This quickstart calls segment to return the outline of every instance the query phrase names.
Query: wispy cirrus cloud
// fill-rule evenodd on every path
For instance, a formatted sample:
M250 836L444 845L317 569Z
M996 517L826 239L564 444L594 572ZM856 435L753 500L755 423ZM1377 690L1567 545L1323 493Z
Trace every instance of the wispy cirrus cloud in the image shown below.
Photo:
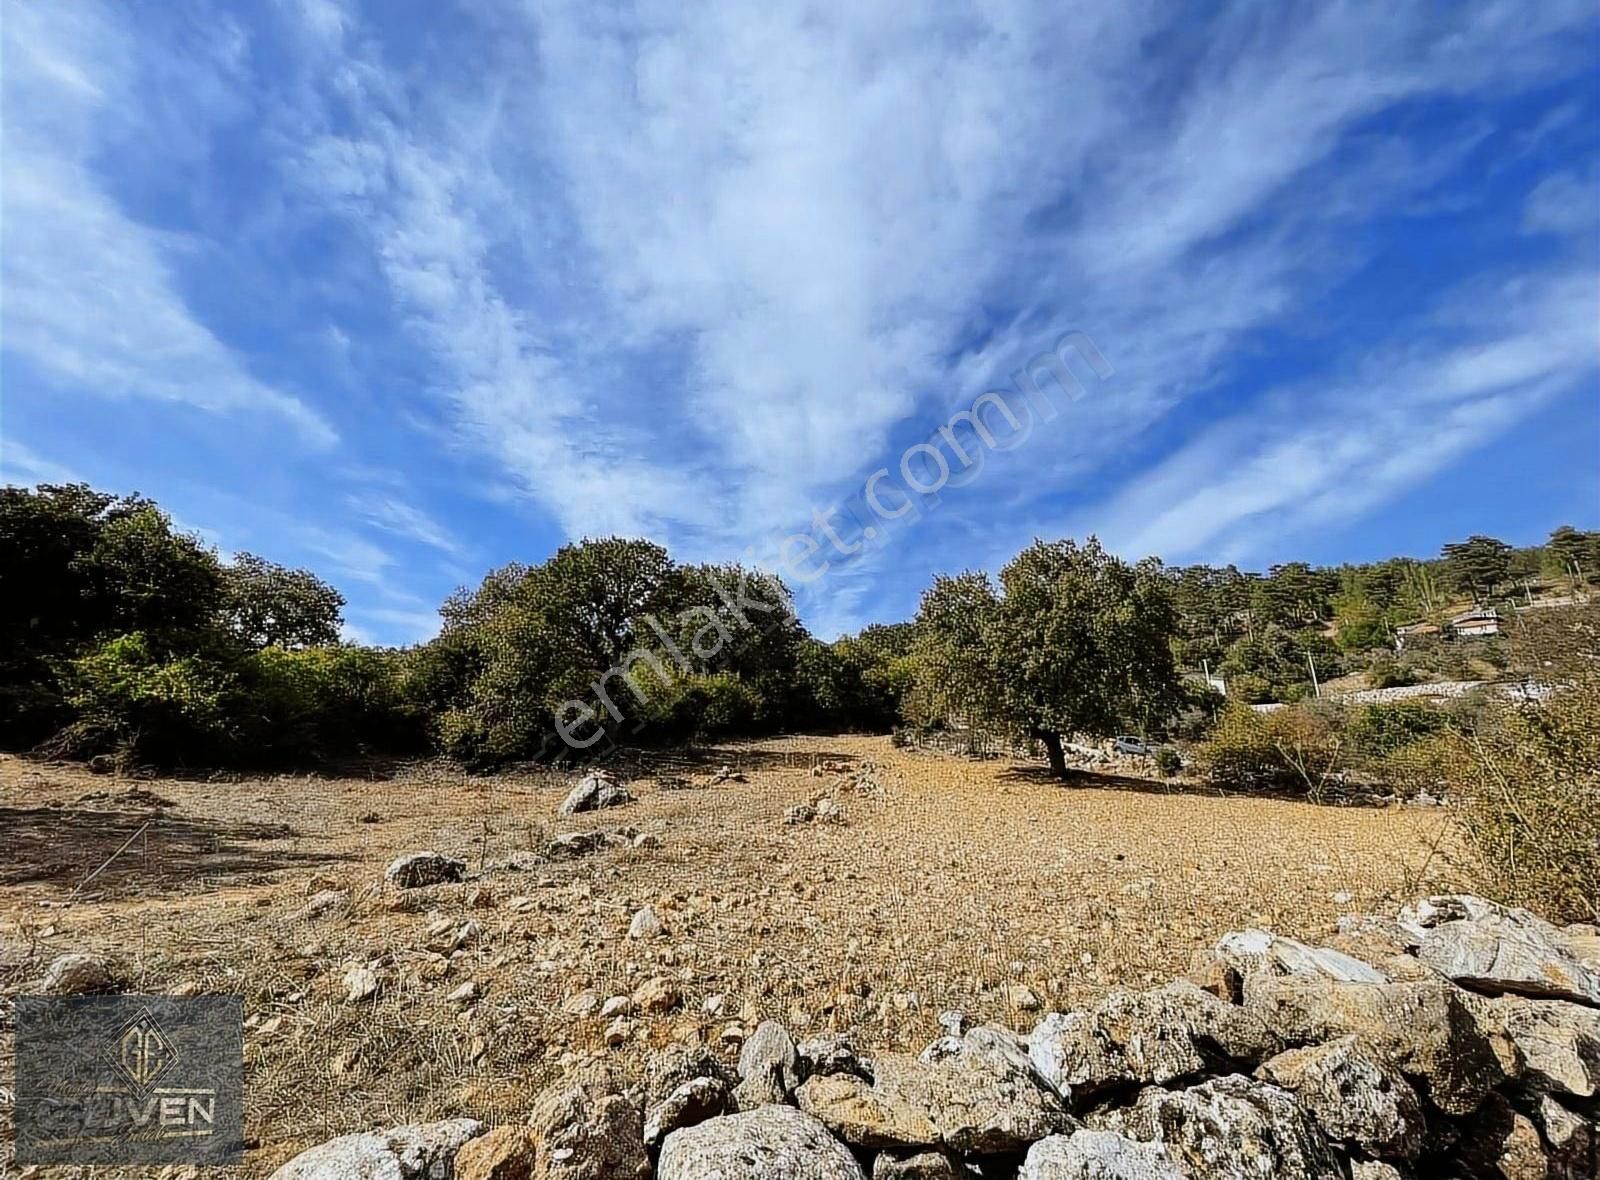
M199 2L195 19L91 5L33 7L6 24L6 355L29 381L23 405L115 393L171 414L291 428L307 453L341 427L339 463L320 466L267 451L195 457L152 429L149 462L230 492L230 524L256 548L269 533L344 581L365 634L416 634L428 599L469 560L537 559L566 536L648 534L687 558L776 557L778 541L981 390L996 386L1069 327L1090 332L1117 370L1057 424L879 551L805 591L807 614L824 633L906 611L932 571L997 562L1036 532L1095 531L1176 556L1243 552L1268 531L1322 529L1370 515L1592 378L1578 321L1596 258L1594 94L1582 86L1597 21L1589 3L1373 6L913 3L888 12L857 6L480 1L400 21L375 2L315 0L227 12ZM1508 313L1488 322L1468 313L1485 299ZM35 236L14 246L13 210Z
M1565 389L1600 378L1594 317L1600 308L1600 275L1569 271L1535 280L1509 279L1464 293L1429 318L1429 336L1372 357L1331 385L1274 389L1244 412L1205 431L1166 462L1135 479L1076 523L1097 528L1112 546L1132 554L1157 553L1176 559L1218 553L1245 559L1283 538L1304 534L1371 510L1497 435Z
M171 259L195 248L181 233L141 225L122 208L96 164L112 137L129 134L145 110L138 64L160 49L146 44L111 10L85 4L62 7L11 5L3 23L5 135L0 207L6 232L0 276L5 288L4 350L45 373L63 402L87 396L150 399L221 415L269 416L287 423L307 445L326 449L337 441L337 431L318 408L251 375L248 363L197 318L176 286ZM240 48L236 28L222 20L196 56L183 62L185 82L199 90L216 89Z

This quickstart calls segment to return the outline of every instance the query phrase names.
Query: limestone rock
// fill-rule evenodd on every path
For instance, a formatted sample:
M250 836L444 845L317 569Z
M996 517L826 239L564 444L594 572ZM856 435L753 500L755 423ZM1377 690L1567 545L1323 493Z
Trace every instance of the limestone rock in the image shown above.
M798 1056L794 1042L783 1025L771 1020L762 1022L744 1044L738 1062L739 1083L734 1093L740 1110L749 1110L763 1105L787 1102L801 1080Z
M570 815L582 812L617 806L633 802L633 795L607 775L597 771L584 775L557 808L560 815Z
M1397 925L1418 943L1429 929L1448 922L1467 920L1475 921L1502 913L1504 908L1493 902L1470 895L1458 894L1454 895L1437 895L1422 899L1402 907L1395 920Z
M640 940L662 937L666 932L666 927L653 907L646 905L637 911L631 920L628 935L631 939Z
M871 1075L870 1061L861 1055L848 1035L834 1033L809 1038L797 1044L796 1049L802 1075L807 1077L840 1074L848 1074L870 1079Z
M532 1180L536 1161L536 1149L532 1133L524 1126L506 1125L492 1129L486 1134L467 1142L456 1156L453 1175L454 1180Z
M1372 965L1338 951L1312 946L1257 929L1226 934L1216 945L1216 954L1244 974L1265 970L1282 975L1319 975L1342 982L1386 983L1390 977Z
M1383 1161L1367 1160L1351 1160L1351 1180L1408 1180L1407 1176L1393 1165Z
M116 991L119 985L118 974L108 958L97 954L65 953L52 960L48 966L40 986L44 994L62 996L83 995Z
M644 1122L643 1139L647 1148L654 1150L660 1147L668 1135L678 1130L697 1125L709 1119L732 1112L732 1097L728 1087L716 1077L696 1077L682 1083L651 1108Z
M604 1000L596 989L587 988L566 998L562 1004L562 1011L568 1015L581 1018L593 1016L599 1013Z
M902 1156L891 1152L881 1152L873 1160L872 1180L965 1180L978 1174L967 1168L955 1158L943 1152L920 1152Z
M652 1056L647 1067L644 1095L647 1113L685 1083L700 1078L710 1078L722 1083L725 1088L731 1089L737 1079L708 1047L701 1045L674 1045Z
M866 1180L856 1160L818 1121L790 1107L773 1105L742 1113L712 1119L667 1135L658 1164L656 1180Z
M968 1156L1024 1151L1032 1142L1077 1128L1057 1094L1039 1077L1021 1048L983 1029L969 1031L959 1052L930 1061L901 1054L879 1055L873 1059L871 1081L845 1074L813 1078L801 1087L795 1098L802 1109L817 1116L848 1144L864 1148L945 1148Z
M1562 1001L1536 1000L1506 995L1485 1003L1486 1019L1513 1043L1525 1074L1556 1091L1581 1098L1591 1098L1600 1092L1600 1010Z
M467 870L466 862L431 851L407 853L398 857L389 864L385 872L386 881L398 888L416 888L445 883L463 881Z
M1425 929L1416 952L1420 960L1459 984L1494 994L1509 993L1570 1000L1600 1007L1600 974L1590 969L1571 953L1559 930L1525 910L1507 909L1478 916L1437 922Z
M1463 993L1444 979L1379 984L1339 982L1322 975L1275 976L1258 972L1245 980L1245 1008L1290 1046L1312 1045L1349 1035L1357 1036L1383 1060L1415 1083L1428 1101L1445 1113L1458 1116L1470 1114L1489 1091L1506 1079L1506 1073Z
M1528 1117L1514 1108L1498 1094L1493 1094L1469 1122L1456 1153L1470 1175L1500 1177L1509 1180L1547 1180L1549 1173L1546 1155L1538 1129Z
M546 849L547 858L553 860L565 860L578 859L603 850L610 842L607 833L600 831L561 833L552 839Z
M678 1008L682 1003L682 995L676 984L669 977L657 976L646 981L637 988L631 997L633 1003L640 1011L651 1014L663 1014Z
M1105 1127L1141 1141L1159 1144L1186 1176L1216 1180L1344 1180L1343 1164L1309 1114L1284 1089L1240 1075L1229 1075L1179 1092L1147 1087L1132 1106L1112 1111L1101 1119Z
M347 964L341 981L344 988L346 1002L356 1003L375 997L381 986L381 977L374 966L357 962Z
M1092 1012L1047 1015L1029 1037L1029 1056L1041 1076L1075 1101L1098 1092L1135 1083L1164 1085L1209 1072L1227 1072L1240 1065L1252 1067L1279 1048L1277 1039L1255 1014L1225 1002L1190 981L1183 980L1143 993L1116 992Z
M593 1069L562 1080L542 1093L533 1106L529 1121L536 1148L536 1180L642 1180L651 1172L643 1144L643 1119L640 1110L623 1092L623 1087L603 1070Z
M1414 1159L1421 1149L1425 1127L1422 1105L1413 1088L1394 1070L1368 1053L1355 1037L1348 1036L1320 1045L1287 1051L1263 1064L1258 1075L1290 1092L1312 1115L1329 1139L1353 1145L1369 1155L1383 1158Z
M851 1146L866 1150L920 1148L930 1147L941 1142L940 1133L929 1114L894 1086L879 1087L848 1073L812 1078L802 1085L795 1098L801 1110L818 1118L834 1134ZM894 1062L882 1062L893 1077Z
M272 1174L271 1180L443 1180L451 1175L453 1165L463 1145L482 1134L485 1126L476 1120L463 1118L425 1124L407 1125L376 1132L367 1132L339 1137L315 1146L290 1160Z
M1591 971L1600 973L1600 927L1593 924L1576 923L1562 928L1559 934L1559 941L1566 951Z
M350 897L346 892L336 889L323 889L314 893L296 915L296 920L312 920L326 915L348 903Z
M1548 1158L1552 1180L1585 1180L1600 1175L1600 1122L1592 1116L1597 1113L1591 1105L1590 1117L1571 1111L1550 1094L1538 1095L1531 1111L1532 1117L1548 1147Z
M1161 1146L1137 1141L1113 1131L1084 1129L1069 1136L1059 1135L1040 1141L1029 1150L1017 1180L1187 1180Z

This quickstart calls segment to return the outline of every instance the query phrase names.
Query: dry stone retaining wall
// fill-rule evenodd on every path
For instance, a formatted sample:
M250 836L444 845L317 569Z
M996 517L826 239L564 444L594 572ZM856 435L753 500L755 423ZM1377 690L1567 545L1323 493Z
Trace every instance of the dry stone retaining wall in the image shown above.
M523 1124L489 1129L470 1119L364 1133L321 1144L280 1168L275 1180L351 1176L479 1180L1323 1180L1594 1180L1600 1172L1600 930L1554 927L1531 914L1468 896L1427 898L1390 917L1347 918L1325 948L1253 930L1228 935L1182 979L1149 991L1116 993L1092 1010L1045 1014L1027 1036L945 1015L946 1033L918 1055L871 1052L836 1034L795 1042L781 1025L768 1021L744 1044L736 1067L705 1046L675 1046L643 1063L643 1082L627 1083L603 1061L582 1068L545 1092Z

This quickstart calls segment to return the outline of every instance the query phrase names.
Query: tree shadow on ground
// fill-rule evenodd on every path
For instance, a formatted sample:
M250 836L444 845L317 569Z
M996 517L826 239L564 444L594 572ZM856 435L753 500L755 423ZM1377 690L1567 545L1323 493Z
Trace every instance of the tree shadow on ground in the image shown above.
M1002 782L1052 786L1068 789L1082 788L1125 791L1155 795L1200 797L1216 799L1239 798L1261 798L1342 807L1382 807L1390 804L1390 798L1357 787L1329 785L1320 798L1313 799L1303 790L1294 790L1261 785L1244 785L1225 788L1206 783L1178 780L1156 780L1127 775L1086 770L1070 770L1066 779L1056 778L1047 767L1014 763L998 775Z
M621 778L713 773L725 765L740 774L777 770L808 771L812 765L826 761L851 767L860 761L859 755L838 751L790 751L744 746L707 745L681 748L633 749L621 752L604 766Z
M162 807L91 807L69 806L0 807L0 886L46 883L92 895L169 894L199 887L209 889L233 880L257 881L278 870L350 859L345 854L302 851L270 845L295 838L297 832L282 824L227 824L175 815Z

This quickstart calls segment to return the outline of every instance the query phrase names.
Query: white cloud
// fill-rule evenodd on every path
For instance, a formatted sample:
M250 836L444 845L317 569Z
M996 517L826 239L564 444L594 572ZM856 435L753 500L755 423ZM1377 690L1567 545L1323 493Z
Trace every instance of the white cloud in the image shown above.
M54 383L61 401L77 396L135 397L186 405L215 414L266 413L287 421L311 446L328 447L338 438L330 423L300 400L253 377L240 359L194 316L176 287L169 259L189 248L183 240L133 221L107 192L94 169L94 158L117 127L137 117L143 106L133 66L143 45L105 9L87 3L68 5L8 5L3 25L5 137L0 209L6 230L1 277L5 298L4 349L29 360ZM222 26L213 47L216 59L190 61L191 84L203 89L205 75L238 49Z
M346 502L350 509L374 527L434 548L450 556L460 558L463 554L462 548L449 534L445 527L428 514L411 504L392 495L368 493L347 497Z
M0 483L28 486L40 484L67 484L85 482L83 477L66 466L40 455L15 439L0 438Z
M1594 316L1600 288L1594 275L1569 272L1462 292L1429 322L1448 332L1374 358L1331 387L1275 389L1247 411L1206 431L1169 459L1075 521L1078 532L1097 531L1116 549L1131 557L1154 553L1176 560L1225 551L1242 559L1285 537L1359 517L1495 437L1518 419L1598 373ZM1485 308L1507 308L1503 318L1490 318Z
M1588 235L1592 241L1600 222L1600 168L1591 167L1587 172L1561 172L1543 178L1530 192L1524 206L1523 226L1527 232L1561 235Z

